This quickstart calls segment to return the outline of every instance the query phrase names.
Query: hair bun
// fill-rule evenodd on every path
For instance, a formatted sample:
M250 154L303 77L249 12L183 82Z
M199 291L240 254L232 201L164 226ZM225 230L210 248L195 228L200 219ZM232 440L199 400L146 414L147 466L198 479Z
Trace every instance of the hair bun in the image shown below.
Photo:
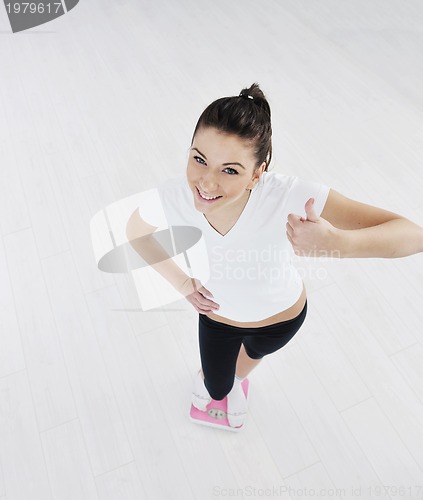
M254 101L254 97L253 96L248 94L247 92L243 90L239 95L239 97L244 97L242 98L248 99L248 98Z

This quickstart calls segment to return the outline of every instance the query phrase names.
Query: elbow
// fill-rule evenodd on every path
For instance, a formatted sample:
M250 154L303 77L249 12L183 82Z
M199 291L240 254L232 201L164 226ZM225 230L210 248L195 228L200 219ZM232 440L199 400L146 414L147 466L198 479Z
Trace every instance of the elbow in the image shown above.
M152 232L143 231L138 228L128 225L126 229L126 236L127 240L132 246L135 244L140 245L138 244L144 243L153 239L154 241L154 236Z
M135 238L135 234L134 234L137 230L137 221L138 209L134 210L127 221L125 231L126 236L129 242L130 242Z
M131 231L129 227L129 224L127 224L125 232L126 236L127 239L130 244L133 238L132 234L131 236Z
M416 251L415 253L419 253L423 252L423 227L416 224L417 223L412 222L413 226L418 231L416 232L417 236Z
M135 240L136 240L140 238L140 235L133 226L133 225L128 224L126 228L126 232L125 232L127 240L131 245Z
M412 255L423 252L423 227L419 226L413 222L409 221L412 224L411 229L408 235L407 234L408 238L406 237L403 238L403 243L406 248L405 255L399 255L400 257L410 255Z
M398 240L399 244L397 246L394 257L401 257L411 255L418 253L423 252L423 227L408 219L402 216L401 219L406 222L403 222L405 231L398 235ZM399 248L402 247L402 250Z

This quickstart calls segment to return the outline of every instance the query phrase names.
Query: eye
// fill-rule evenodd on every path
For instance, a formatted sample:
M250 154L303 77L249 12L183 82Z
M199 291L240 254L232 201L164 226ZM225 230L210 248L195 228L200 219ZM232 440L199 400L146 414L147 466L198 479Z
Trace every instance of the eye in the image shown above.
M197 162L197 163L204 164L204 161L201 157L197 156L194 156L194 158ZM201 162L199 162L196 160L201 160ZM201 163L202 161L203 163Z
M205 163L204 159L198 156L195 156L193 157L196 162L202 165L206 164ZM225 170L228 171L226 170L232 171L228 174L231 175L237 175L238 173L238 171L232 168L228 167L226 167Z

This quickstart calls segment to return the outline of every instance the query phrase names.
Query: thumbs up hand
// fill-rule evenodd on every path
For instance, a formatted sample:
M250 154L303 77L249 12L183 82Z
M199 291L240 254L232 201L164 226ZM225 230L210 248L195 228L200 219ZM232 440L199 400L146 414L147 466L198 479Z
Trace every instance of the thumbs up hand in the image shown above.
M319 220L319 216L316 214L314 206L314 200L315 199L311 198L306 202L305 207L306 216L307 216L306 220L313 222L317 222Z
M307 256L307 257L314 256L331 256L332 251L336 250L336 245L338 229L321 217L317 216L314 205L314 199L310 198L305 205L306 218L293 214L288 214L288 221L286 225L286 233L296 255Z

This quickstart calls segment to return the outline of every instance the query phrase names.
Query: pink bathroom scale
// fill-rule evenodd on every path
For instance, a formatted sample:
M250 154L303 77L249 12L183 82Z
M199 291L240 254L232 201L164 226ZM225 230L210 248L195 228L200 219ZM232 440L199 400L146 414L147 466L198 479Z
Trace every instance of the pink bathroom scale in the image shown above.
M190 420L198 424L235 432L239 432L244 426L244 424L238 427L230 427L227 416L227 396L222 400L214 400L213 398L206 408L206 411L202 411L198 409L191 404L190 416ZM249 388L249 382L248 378L245 378L242 383L242 387L248 402Z

